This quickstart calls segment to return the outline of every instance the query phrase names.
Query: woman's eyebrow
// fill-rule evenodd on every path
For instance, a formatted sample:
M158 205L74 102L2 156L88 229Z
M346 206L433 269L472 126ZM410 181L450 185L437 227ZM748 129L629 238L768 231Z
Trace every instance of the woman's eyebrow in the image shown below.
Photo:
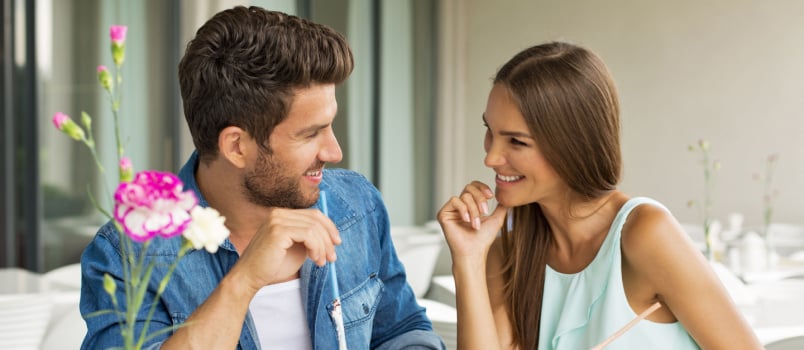
M510 131L502 130L498 133L503 136L515 137L524 138L528 138L533 139L533 138L529 133L525 133L517 131ZM482 116L483 123L488 126L488 124L485 117L485 113Z

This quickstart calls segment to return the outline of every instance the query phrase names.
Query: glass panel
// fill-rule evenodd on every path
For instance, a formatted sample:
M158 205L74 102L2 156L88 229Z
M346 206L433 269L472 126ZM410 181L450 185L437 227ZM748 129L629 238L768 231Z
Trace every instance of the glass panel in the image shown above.
M433 177L432 156L434 112L434 51L432 47L435 41L432 20L435 6L433 0L383 1L357 0L320 0L312 2L312 19L331 26L345 35L349 41L355 55L355 69L350 78L338 91L339 113L335 125L335 131L344 152L344 161L337 166L355 170L365 175L379 187L385 198L393 225L407 225L420 224L432 219L435 215L432 200Z
M83 249L106 218L100 215L88 198L88 190L108 212L111 207L111 194L117 182L117 156L110 99L97 82L96 67L103 64L114 72L110 51L109 27L114 24L126 25L129 29L126 41L126 55L122 70L121 106L118 115L122 145L137 170L149 169L174 171L174 140L176 111L175 73L174 36L163 34L177 31L169 24L175 22L175 12L172 2L113 2L100 0L68 1L39 0L37 4L37 30L39 101L39 139L40 187L42 191L43 219L41 230L45 270L78 261ZM56 111L64 112L79 122L82 110L93 118L92 126L104 173L99 172L87 148L82 144L67 138L52 127L50 119Z
M380 3L372 0L324 0L312 1L284 0L236 1L230 0L170 1L38 0L36 4L36 32L38 109L35 120L38 139L37 155L38 175L33 177L42 195L30 197L41 202L40 235L44 271L78 261L81 252L105 219L95 209L87 195L88 190L108 209L116 177L117 158L110 102L96 80L96 67L100 64L112 67L109 46L108 27L115 23L129 26L123 77L122 103L119 118L126 154L134 162L135 170L152 169L176 171L193 148L182 115L175 70L186 43L201 24L217 11L239 4L252 4L291 13L303 12L345 34L353 48L356 65L351 78L338 89L339 115L335 127L346 157L339 166L358 171L379 184L388 202L394 225L421 223L434 215L430 201L432 182L432 92L433 81L432 68L432 29L420 18L432 18L431 0ZM92 115L96 141L105 173L99 173L85 145L68 139L53 128L50 119L59 110L79 121L82 110ZM382 72L384 84L380 86L377 72ZM375 132L377 125L384 125L384 132ZM382 48L376 47L382 32ZM383 6L385 10L377 12L375 6ZM384 178L377 174L381 167Z

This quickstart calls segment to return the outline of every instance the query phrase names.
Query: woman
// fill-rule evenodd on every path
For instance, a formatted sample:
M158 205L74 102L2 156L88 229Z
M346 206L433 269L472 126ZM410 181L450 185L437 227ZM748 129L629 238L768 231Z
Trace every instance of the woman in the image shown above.
M514 56L498 71L482 118L487 127L485 138L485 165L495 171L496 191L478 180L469 184L459 196L451 198L437 214L451 251L457 292L459 349L588 349L600 343L658 301L660 307L606 348L611 349L754 349L762 347L706 261L668 210L650 198L631 198L615 188L621 177L620 127L618 97L609 71L597 55L583 48L566 43L556 42L531 47ZM489 214L489 199L495 198L499 205Z

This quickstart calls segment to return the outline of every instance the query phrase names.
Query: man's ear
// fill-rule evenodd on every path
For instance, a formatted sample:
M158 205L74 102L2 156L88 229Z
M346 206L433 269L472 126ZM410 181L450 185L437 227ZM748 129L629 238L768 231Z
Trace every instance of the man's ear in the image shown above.
M242 169L248 164L247 158L253 151L256 144L251 136L244 130L235 126L230 126L225 128L219 133L218 142L218 147L220 155L235 167Z

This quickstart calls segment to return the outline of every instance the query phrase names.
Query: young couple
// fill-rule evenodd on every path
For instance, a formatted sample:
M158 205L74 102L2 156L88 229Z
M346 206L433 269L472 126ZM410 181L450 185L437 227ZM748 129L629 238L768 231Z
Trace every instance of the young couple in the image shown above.
M193 190L201 205L215 207L225 218L231 234L215 254L189 253L180 263L162 297L155 301L156 281L167 271L158 263L144 305L159 303L150 323L151 331L188 324L150 339L148 348L265 349L337 349L340 339L331 301L340 298L346 344L352 349L441 349L445 348L405 280L405 272L392 247L387 211L377 190L364 177L350 171L324 169L325 163L337 163L343 155L331 127L337 111L335 87L352 73L353 55L343 36L328 27L285 14L256 7L237 7L217 13L197 31L178 67L184 112L196 149L179 174L187 190ZM754 348L761 347L698 251L691 245L674 219L660 204L644 198L631 198L615 189L621 173L618 102L614 85L603 62L590 51L567 43L549 43L526 49L504 65L495 78L483 118L487 126L485 164L496 172L495 187L473 181L437 214L451 249L457 290L459 346L463 349L584 349L595 345L654 302L662 306L610 348ZM107 223L82 255L82 315L113 307L104 290L104 273L122 283L118 233ZM113 313L86 318L88 330L82 349L120 346L120 327ZM171 261L179 249L178 239L153 241L147 259ZM320 197L321 190L327 193L326 211ZM487 201L494 198L500 205L491 209ZM146 326L144 310L137 327Z

